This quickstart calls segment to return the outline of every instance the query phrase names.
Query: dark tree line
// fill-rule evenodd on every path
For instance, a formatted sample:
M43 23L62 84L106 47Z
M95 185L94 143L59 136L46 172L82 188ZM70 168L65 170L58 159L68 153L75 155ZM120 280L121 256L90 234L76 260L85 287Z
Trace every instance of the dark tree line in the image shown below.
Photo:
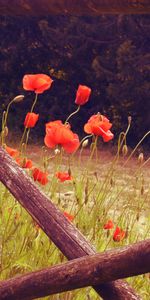
M88 16L70 16L53 15L46 17L26 17L22 16L18 17L4 16L0 16L0 37L1 41L0 48L0 59L1 63L0 74L1 78L0 85L0 97L1 101L0 112L1 116L9 100L16 95L24 92L22 88L22 78L24 74L33 73L44 73L49 74L54 78L54 83L52 88L39 97L36 111L40 113L41 118L34 132L34 137L42 137L44 133L44 124L49 120L60 119L65 120L67 115L75 109L74 101L75 97L75 93L79 83L89 85L92 89L92 95L90 101L84 106L79 114L71 120L73 128L81 135L83 135L82 127L91 114L99 112L107 115L113 123L113 130L117 136L127 125L127 118L130 114L133 120L131 130L129 134L128 140L131 145L135 144L149 129L150 121L150 86L149 75L150 67L149 62L150 58L149 45L149 28L150 30L149 17L146 15L104 15L96 17ZM10 113L9 126L18 131L22 130L25 113L30 109L33 97L33 93L25 93L27 96L24 102L12 106ZM145 142L148 144L148 138Z
M150 5L149 0L90 0L84 0L80 1L72 0L50 0L52 1L46 0L13 0L13 5L10 5L11 0L0 0L0 14L5 15L28 15L32 16L52 14L58 15L59 14L75 14L80 16L83 15L91 15L95 16L107 13L116 14L120 13L129 14L143 14L141 13L148 14L150 11Z

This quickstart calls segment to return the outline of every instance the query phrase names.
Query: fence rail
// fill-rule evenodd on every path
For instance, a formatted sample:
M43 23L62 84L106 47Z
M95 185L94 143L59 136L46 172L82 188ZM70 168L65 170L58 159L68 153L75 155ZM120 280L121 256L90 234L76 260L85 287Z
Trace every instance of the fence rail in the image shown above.
M76 259L66 263L34 272L15 278L4 281L0 283L0 300L5 300L9 299L14 300L28 300L46 296L92 285L97 285L121 278L125 278L150 272L150 239L143 242L141 242L125 247L111 251L107 251L103 253Z

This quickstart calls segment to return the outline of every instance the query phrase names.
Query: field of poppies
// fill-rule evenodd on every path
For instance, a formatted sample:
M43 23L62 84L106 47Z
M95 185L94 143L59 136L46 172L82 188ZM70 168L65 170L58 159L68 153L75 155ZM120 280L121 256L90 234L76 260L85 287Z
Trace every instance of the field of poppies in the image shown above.
M118 136L117 150L115 155L111 155L111 159L105 159L104 151L99 150L100 143L109 143L113 138L113 125L107 117L99 113L92 115L83 128L85 136L81 141L78 134L71 129L71 121L86 102L90 101L91 89L83 84L78 86L75 100L76 110L68 117L64 123L60 120L50 120L45 126L45 135L43 144L38 151L32 152L28 144L30 132L40 120L40 114L36 114L36 104L40 99L40 95L51 87L53 80L45 74L31 74L23 76L23 90L33 92L33 102L30 110L25 117L24 128L20 141L16 147L8 141L9 133L8 122L10 105L19 105L19 101L24 101L24 95L19 95L12 99L3 114L1 136L1 144L16 163L27 172L32 179L59 208L68 220L74 223L77 227L95 247L98 252L143 240L150 237L149 198L150 194L149 183L150 172L148 167L150 159L144 157L143 153L136 152L144 139L150 132L146 133L132 151L128 149L126 138L132 122L131 117L128 117L128 128ZM66 260L62 254L14 198L1 183L0 188L0 281L5 279L34 270L57 264ZM68 300L97 299L96 293L90 288L43 298L46 299L60 299ZM127 279L144 300L148 299L150 292L149 275L143 275Z

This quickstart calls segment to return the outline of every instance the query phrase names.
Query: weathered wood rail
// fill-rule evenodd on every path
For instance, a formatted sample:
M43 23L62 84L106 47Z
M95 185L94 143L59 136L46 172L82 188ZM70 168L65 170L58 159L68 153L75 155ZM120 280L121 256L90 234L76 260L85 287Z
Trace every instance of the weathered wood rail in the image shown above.
M41 0L13 0L13 4L11 0L0 0L0 15L35 15L62 14L85 15L91 15L95 16L103 14L146 14L150 13L150 4L149 0Z
M150 272L150 239L143 242L140 242L120 249L116 249L112 251L108 251L103 253L76 259L70 262L27 274L19 277L0 282L0 300L9 300L7 299L16 300L28 300L46 296L53 294L80 288L91 285L96 285L118 279L142 274Z
M33 182L29 177L12 159L1 146L0 149L0 180L8 189L12 194L28 212L55 244L69 260L87 255L95 254L95 250L91 246L80 232L76 229L74 225L69 222L64 216L46 196L39 189ZM140 298L129 285L125 282L121 280L114 281L94 286L94 288L104 300L136 300Z

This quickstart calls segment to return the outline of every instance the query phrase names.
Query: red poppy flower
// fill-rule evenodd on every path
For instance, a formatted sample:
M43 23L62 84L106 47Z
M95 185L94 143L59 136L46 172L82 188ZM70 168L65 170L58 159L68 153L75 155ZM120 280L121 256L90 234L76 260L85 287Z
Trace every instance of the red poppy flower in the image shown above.
M109 140L113 139L114 135L113 134L110 130L110 129L112 126L112 125L108 119L104 116L100 114L95 115L91 116L87 123L84 126L84 131L89 134L93 134L97 136L102 136L104 142L108 142Z
M57 172L56 175L57 178L62 182L69 180L72 180L72 176L70 175L66 172Z
M50 88L53 81L50 77L50 76L43 74L28 74L23 77L23 87L24 89L29 91L33 91L38 94L40 94L44 92L46 90Z
M31 160L30 159L17 157L16 160L16 161L20 167L30 169L33 167L33 164Z
M36 181L37 181L43 185L46 185L48 182L48 177L47 179L48 173L44 172L43 172L37 168L34 168L32 174L35 182Z
M83 105L87 102L88 102L91 92L91 89L88 87L83 85L79 85L76 95L75 103L78 105Z
M70 221L72 222L74 220L74 216L66 212L64 212L64 216Z
M121 229L121 228L117 226L113 235L113 240L116 242L120 242L121 241L125 238L126 232Z
M32 168L33 165L32 160L28 159L24 159L23 161L22 168L27 168L28 169Z
M113 222L111 221L113 220L108 220L108 221L103 227L104 229L108 229L108 230L113 228L114 226Z
M39 118L39 114L35 114L35 113L28 112L25 118L24 125L26 128L33 128L37 122Z
M20 157L17 157L15 160L18 165L21 166L21 161L22 161Z
M5 149L11 157L15 157L19 156L19 151L16 149L6 146L5 145Z
M70 125L68 124L64 124L59 120L51 122L50 122L46 124L46 135L44 141L47 147L52 148L53 148L57 145L61 145L67 153L72 153L77 150L80 144L78 135L73 133L70 128Z

